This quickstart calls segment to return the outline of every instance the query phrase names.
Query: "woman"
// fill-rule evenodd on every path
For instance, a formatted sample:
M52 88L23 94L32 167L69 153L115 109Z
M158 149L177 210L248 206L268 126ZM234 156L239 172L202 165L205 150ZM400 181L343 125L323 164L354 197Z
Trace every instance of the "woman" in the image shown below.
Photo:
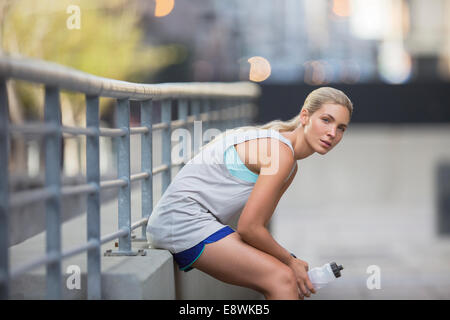
M276 120L265 125L254 127L243 127L223 133L206 145L177 174L154 209L148 221L147 232L150 246L167 249L172 253L181 270L187 271L196 268L224 282L254 289L262 293L266 299L302 299L315 291L307 275L308 263L297 258L275 241L266 227L281 197L289 186L297 173L297 160L303 159L316 152L324 155L339 143L350 120L353 109L352 102L342 91L328 87L323 87L310 92L299 114L291 120L284 122ZM236 214L240 214L236 231L226 225Z

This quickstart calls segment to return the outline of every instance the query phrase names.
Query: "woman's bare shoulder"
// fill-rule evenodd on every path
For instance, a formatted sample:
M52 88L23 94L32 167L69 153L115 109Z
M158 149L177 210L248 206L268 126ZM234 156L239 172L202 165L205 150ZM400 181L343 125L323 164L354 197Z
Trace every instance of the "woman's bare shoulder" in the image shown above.
M285 170L289 175L295 162L294 156L292 151L290 147L285 143L275 138L267 138L267 144L263 145L259 150L259 162L261 171L259 172L262 174L274 174L276 169L277 174L281 169L281 175Z

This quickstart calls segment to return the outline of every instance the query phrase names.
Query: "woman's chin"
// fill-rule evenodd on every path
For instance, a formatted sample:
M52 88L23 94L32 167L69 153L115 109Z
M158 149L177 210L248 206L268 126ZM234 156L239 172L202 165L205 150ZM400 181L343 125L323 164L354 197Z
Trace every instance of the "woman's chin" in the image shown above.
M331 149L326 149L322 147L317 147L315 151L320 154L323 155L327 154L330 150Z

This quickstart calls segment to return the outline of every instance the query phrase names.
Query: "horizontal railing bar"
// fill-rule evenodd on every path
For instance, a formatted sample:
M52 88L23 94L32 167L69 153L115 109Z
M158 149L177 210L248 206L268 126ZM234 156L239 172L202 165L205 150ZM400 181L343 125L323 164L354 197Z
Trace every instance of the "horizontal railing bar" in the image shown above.
M211 121L223 120L221 119L220 120L220 115L221 115L219 110L213 110L209 112L209 116L208 120ZM222 119L224 120L226 119Z
M127 134L127 131L123 129L111 128L99 128L100 133L99 134L100 136L113 137L118 137L123 136Z
M78 247L69 250L65 252L61 253L61 255L55 254L48 254L24 266L22 266L11 272L10 277L12 279L16 278L16 277L36 268L43 265L49 264L53 262L67 258L81 253L88 250L93 249L103 244L111 241L121 237L127 236L128 234L127 230L122 229L107 235L102 238L100 242L93 239L82 245Z
M79 127L63 126L60 128L42 123L26 123L28 124L14 125L10 125L10 132L13 134L35 134L41 135L52 134L60 132L73 135L81 135L94 136L96 135L113 137L122 136L126 134L126 130L115 128L100 128L98 134L95 129ZM148 130L146 127L145 129L147 132Z
M127 236L128 235L128 231L123 229L119 229L119 230L115 232L102 237L100 243L103 244L109 242L118 238Z
M10 124L9 129L11 134L26 134L41 135L43 136L47 134L53 134L58 132L59 130L57 126L36 122L30 122L32 123L18 124Z
M84 185L69 186L65 186L61 188L61 194L65 196L82 194L89 193L93 193L98 191L98 187L92 184L82 184Z
M154 175L158 173L162 172L169 169L169 166L165 164L158 166L153 169L152 172Z
M176 167L185 165L184 161L179 161L181 162L173 162L171 165L171 167Z
M94 239L91 239L86 243L78 247L74 248L62 253L61 255L61 259L63 259L82 253L91 249L93 249L100 246L101 245L99 241Z
M187 118L187 124L189 124L189 125L194 123L195 120L196 122L196 115L188 115Z
M78 127L62 126L61 130L63 134L64 133L74 135L78 135L95 136L99 134L96 131L96 130L89 128Z
M198 119L202 121L207 121L209 120L208 113L204 112L198 114Z
M116 187L120 187L125 186L129 183L126 180L122 179L113 179L115 180L101 181L100 183L100 187L102 190L105 189Z
M146 84L134 83L116 80L95 76L84 72L51 62L36 59L2 56L0 59L0 76L4 78L12 78L45 84L46 85L97 96L138 100L177 98L257 98L260 94L260 89L258 85L250 82L218 83L178 83Z
M178 119L180 120L175 120L171 122L171 128L173 129L185 126L189 123L189 121L182 119ZM193 121L192 122L193 124Z
M55 193L47 188L41 188L36 190L22 191L11 194L9 202L10 207L17 207L24 206L31 203L43 201L57 195ZM92 184L81 184L83 185L65 186L61 187L61 195L65 196L82 194L98 192L98 190L96 186ZM100 190L116 187L127 186L127 181L123 179L115 179L111 180L100 181ZM130 175L130 181L133 182L145 179L149 177L149 173L145 172L142 172ZM165 164L153 168L152 173L154 175L166 170L168 170L169 166ZM185 164L182 160L181 162L172 163L171 167L183 166Z
M171 122L171 127L174 128L181 127L187 125L193 124L196 119L197 118L193 115L189 115L191 116L188 116L187 120L182 119L178 120L175 120Z
M148 218L142 218L131 225L131 230L133 230L139 227L147 224L148 220Z
M16 269L11 272L10 277L13 279L27 272L44 265L54 262L58 261L60 259L62 260L70 257L84 252L88 250L93 249L101 245L101 243L94 239L92 239L86 243L82 245L64 252L60 255L56 254L48 254L27 264Z
M152 131L164 129L168 128L170 126L166 123L160 123L152 125Z
M51 254L46 254L40 258L35 260L30 263L11 271L10 276L11 280L25 273L41 266L49 264L57 261L60 259L60 255L57 253L49 253Z
M142 172L140 173L135 174L131 175L130 176L130 181L132 182L142 180L148 178L150 175L146 172Z
M51 198L57 195L54 190L47 188L41 188L34 190L22 191L11 194L9 201L9 207L18 207L27 205L34 202L40 202Z
M61 255L55 254L48 254L26 265L20 267L12 271L10 275L11 279L15 279L14 278L40 266L44 265L76 255L88 250L93 249L103 244L111 241L121 237L127 236L128 234L127 230L122 229L107 235L101 238L100 242L96 240L92 239L86 243L80 246L61 253ZM142 223L141 219L139 222Z
M149 132L149 129L146 127L131 127L130 129L130 133L131 135L136 134L144 134Z
M92 239L86 243L82 245L64 252L60 255L56 254L48 254L44 256L14 270L13 269L10 275L10 278L13 279L27 272L44 265L71 257L72 256L82 253L88 250L93 249L103 244L111 241L121 237L127 236L128 232L123 229L107 235L101 238L100 242L94 239ZM144 218L134 223L131 227L131 231L135 229L142 225L146 224L149 218Z
M18 207L27 205L31 203L43 201L52 197L57 196L55 192L47 188L38 188L40 189L16 192L11 194L9 202L9 207ZM61 187L61 195L65 196L97 192L97 187L92 184L81 184L83 185L65 186ZM100 181L100 190L116 187L127 186L127 181L123 179L115 179L111 180ZM132 182L148 178L150 173L144 172L140 172L130 176L130 181ZM168 165L162 165L153 169L153 175L168 169Z
M96 135L110 137L118 137L126 135L126 130L117 128L99 128L99 132L91 128L64 126L60 128L42 123L26 123L28 124L14 125L9 126L11 134L24 134L43 135L52 134L60 132L71 135L75 135L96 136ZM185 126L189 124L193 124L195 120L195 116L189 116L187 120L181 119L172 121L170 125L173 129ZM218 119L216 115L210 115L207 113L202 113L198 116L204 121L216 122L217 121L221 121L224 119ZM144 134L149 132L148 127L132 127L130 130L130 134ZM170 124L164 123L160 123L152 125L152 130L154 131L168 128ZM235 119L236 117L230 118Z

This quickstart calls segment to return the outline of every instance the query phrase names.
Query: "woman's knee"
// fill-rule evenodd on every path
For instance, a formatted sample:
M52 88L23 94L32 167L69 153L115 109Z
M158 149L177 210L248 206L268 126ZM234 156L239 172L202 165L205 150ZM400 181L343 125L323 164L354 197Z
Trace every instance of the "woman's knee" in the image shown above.
M276 293L291 292L297 292L298 288L295 274L292 269L285 265L281 263L274 268L268 275L265 282L265 286L264 290L270 294Z

